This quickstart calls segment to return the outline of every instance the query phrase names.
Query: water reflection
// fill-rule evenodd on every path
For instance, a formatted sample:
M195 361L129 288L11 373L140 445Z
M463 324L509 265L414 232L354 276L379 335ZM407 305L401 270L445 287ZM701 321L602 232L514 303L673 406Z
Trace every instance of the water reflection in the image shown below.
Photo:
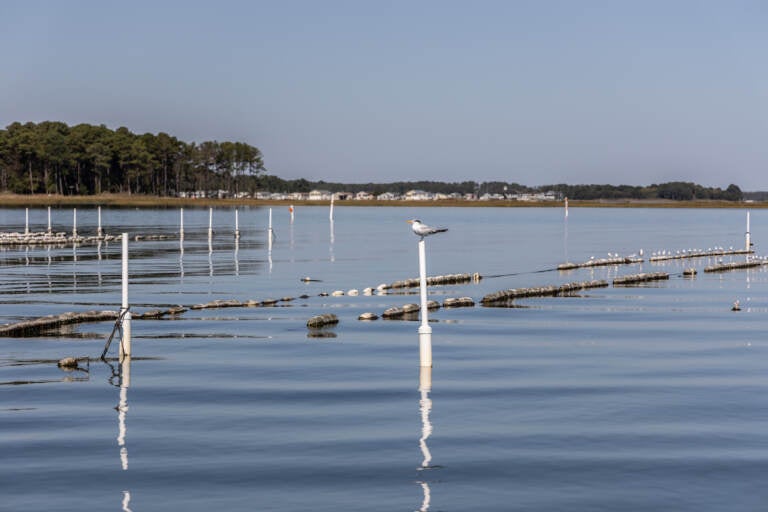
M238 256L239 250L239 237L237 237L236 239L235 237L234 248L234 255L233 253L235 268L235 275L239 277L239 254Z
M431 464L432 456L426 442L432 433L433 429L432 423L430 422L429 415L432 409L432 400L428 397L431 390L431 367L423 366L420 369L420 384L419 389L421 397L419 402L422 422L422 433L419 442L420 448L423 456L423 460L419 469L420 470L432 468Z
M179 263L180 281L182 285L184 281L184 239L182 234L179 243Z
M289 229L289 233L290 239L289 243L290 253L290 263L294 263L295 259L294 258L294 237L293 214L293 210L291 206L291 221Z
M334 222L332 218L330 220L330 250L329 248L330 256L330 261L335 263L334 246L335 237L334 232Z
M568 252L568 222L567 205L566 207L564 221L564 235L563 239L564 255L564 261L567 262L569 261Z
M131 496L130 492L126 490L127 491L123 491L123 499L121 504L122 506L122 511L125 512L132 512L129 506L131 498Z
M423 365L420 369L420 383L419 387L420 395L419 405L420 409L422 425L421 436L419 440L419 444L423 459L419 468L416 468L420 471L439 468L438 467L431 464L432 456L427 444L427 440L433 432L433 427L429 417L432 407L432 400L428 397L431 390L432 368ZM423 491L423 497L419 512L426 512L429 508L431 500L431 491L428 480L417 480Z
M209 277L211 277L212 278L214 274L213 269L212 256L213 252L212 241L210 237L208 240L208 255L209 273Z
M119 404L117 408L118 414L118 433L117 442L120 449L120 456L121 466L123 470L128 470L128 453L125 440L127 435L126 416L129 409L127 397L128 388L130 387L130 371L131 359L130 355L126 355L120 364L120 395Z

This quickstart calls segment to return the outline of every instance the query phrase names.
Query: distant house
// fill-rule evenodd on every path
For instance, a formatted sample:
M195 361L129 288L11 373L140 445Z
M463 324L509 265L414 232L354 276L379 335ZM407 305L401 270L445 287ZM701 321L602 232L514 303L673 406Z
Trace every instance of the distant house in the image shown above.
M269 192L265 191L260 191L255 194L255 198L261 200L266 200L270 199L271 194Z
M377 200L384 201L389 201L400 200L400 196L394 193L390 192L384 192L376 197Z
M553 191L547 191L544 195L544 200L550 201L554 201L560 199L560 193Z
M303 200L307 200L308 198L308 194L306 193L298 192L294 192L287 195L287 199L298 201Z
M374 196L370 193L365 191L361 191L357 193L356 193L354 197L355 200L359 200L364 201L373 200Z
M415 201L419 201L430 200L434 199L434 195L432 193L421 190L410 190L405 193L405 200Z
M349 192L337 192L332 194L333 198L336 200L346 200L351 198L352 194Z
M311 190L308 196L308 200L313 201L330 201L331 197L331 192L326 190Z

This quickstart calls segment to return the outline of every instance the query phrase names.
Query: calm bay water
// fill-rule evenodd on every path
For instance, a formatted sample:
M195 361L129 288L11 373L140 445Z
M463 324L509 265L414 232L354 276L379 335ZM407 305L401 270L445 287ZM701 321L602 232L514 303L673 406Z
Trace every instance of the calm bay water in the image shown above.
M241 300L307 296L272 307L188 311L177 318L135 321L129 386L107 364L91 362L86 371L62 372L55 363L64 356L100 356L112 324L81 324L65 336L0 339L0 510L271 510L275 511L402 510L584 510L764 510L768 497L763 474L768 468L768 343L765 338L768 276L764 268L715 274L701 272L713 259L595 268L564 273L553 270L559 263L619 254L744 245L745 210L572 209L566 222L562 209L336 207L333 226L326 207L299 207L292 225L286 208L272 208L276 238L271 253L266 246L267 208L240 209L241 241L234 242L234 210L214 210L214 239L208 244L208 209L185 209L185 240L131 241L131 303L134 311L232 298ZM120 243L99 246L11 248L0 249L0 324L60 312L120 307ZM416 321L357 321L358 314L418 300L418 294L322 297L318 293L372 286L418 275L417 242L404 220L415 217L451 230L428 240L428 274L478 272L486 278L475 284L431 287L431 298L470 296L477 301L486 293L514 287L550 285L652 271L669 271L671 279L637 287L593 289L572 297L525 299L515 308L440 309L432 314L434 369L420 376ZM179 210L103 209L103 223L107 233L177 234ZM341 318L331 337L308 337L307 318L329 311ZM751 236L760 255L768 238L768 212L751 212ZM24 231L24 209L0 209L1 230ZM78 232L95 233L96 210L77 209ZM72 209L54 209L54 230L71 231ZM30 210L32 230L46 229L46 210ZM694 280L681 277L686 266L700 270ZM735 299L743 305L740 312L729 311Z

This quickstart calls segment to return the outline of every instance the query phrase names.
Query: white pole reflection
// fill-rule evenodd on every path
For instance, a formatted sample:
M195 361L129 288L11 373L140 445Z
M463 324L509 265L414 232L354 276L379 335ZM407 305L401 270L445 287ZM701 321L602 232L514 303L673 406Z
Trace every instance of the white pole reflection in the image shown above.
M97 265L97 278L99 289L103 285L102 278L101 265L100 263L102 259L102 255L101 251L102 241L98 239L97 244L97 261L99 262Z
M179 255L180 277L180 283L184 283L184 261L183 263L184 255L184 240L182 235L179 242Z
M431 390L432 368L427 366L420 366L420 386L419 384L420 397L419 403L421 415L422 425L421 435L419 443L423 458L419 471L434 468L431 464L432 456L426 442L433 431L433 427L429 417L432 407L432 400L428 397ZM431 490L428 482L424 481L418 481L423 490L423 500L418 512L425 512L429 509L431 498Z
M428 511L430 505L431 497L430 488L428 482L417 482L421 485L423 492L423 500L421 506L417 512L424 512Z
M334 222L332 218L330 220L330 259L331 262L335 262L334 247L335 236L334 231Z
M239 237L235 239L234 250L235 275L239 277Z
M118 433L117 442L120 449L120 456L121 466L123 470L128 470L128 453L125 441L127 432L126 419L127 412L129 408L127 400L127 391L130 385L130 369L131 359L130 355L126 355L123 359L121 363L120 401L118 407Z
M131 498L131 495L129 491L123 491L122 510L124 512L132 512L129 506Z
M295 262L294 261L294 230L293 221L292 219L289 228L289 236L290 238L289 245L291 257L291 263Z
M419 402L422 422L422 433L419 442L420 448L423 456L423 460L419 469L427 469L431 467L430 464L432 457L428 447L426 441L433 432L433 427L429 417L432 407L432 400L428 397L431 390L431 367L422 366L420 369L420 386L419 388L421 395Z
M73 272L73 291L77 291L77 254L77 243L73 241L73 266L72 264Z
M212 278L214 273L212 259L213 250L212 245L212 241L210 237L208 240L208 249L209 249L208 253L209 273L209 277L211 277Z

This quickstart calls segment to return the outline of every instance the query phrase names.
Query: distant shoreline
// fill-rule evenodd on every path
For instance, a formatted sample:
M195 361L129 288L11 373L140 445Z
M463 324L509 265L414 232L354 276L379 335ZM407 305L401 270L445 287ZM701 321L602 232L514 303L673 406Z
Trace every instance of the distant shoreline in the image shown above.
M195 199L119 194L109 194L82 196L0 194L0 206L7 207L75 206L153 207L157 208L186 207L213 207L264 206L272 205L319 206L329 205L329 201L260 200L247 198L239 199L226 199L204 198ZM677 201L669 200L569 200L569 207L610 208L696 208L757 209L768 208L768 202L748 202L701 200ZM407 201L380 201L338 200L334 205L343 206L410 207L509 207L513 208L540 207L563 207L563 201L527 201L505 200L477 201L455 200Z

